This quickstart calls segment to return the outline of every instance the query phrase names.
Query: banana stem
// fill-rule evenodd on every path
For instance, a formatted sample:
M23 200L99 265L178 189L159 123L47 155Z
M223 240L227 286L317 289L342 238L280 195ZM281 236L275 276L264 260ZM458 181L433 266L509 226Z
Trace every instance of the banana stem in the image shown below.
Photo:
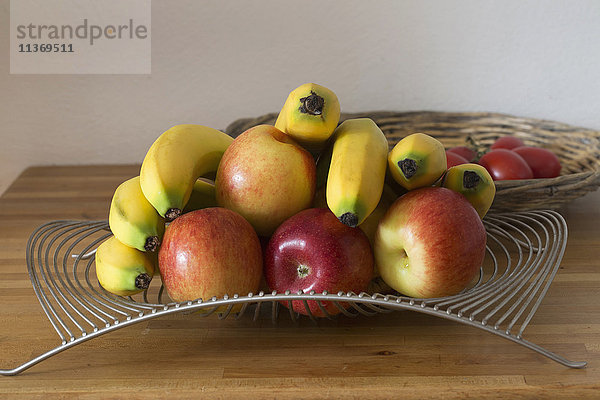
M323 111L324 105L324 99L313 91L310 92L312 93L308 96L300 99L301 103L302 103L299 109L299 111L303 113L307 113L311 115L321 115Z
M418 166L416 161L412 159L407 158L398 162L399 167L403 173L406 179L409 179L416 174L418 167Z
M480 180L480 179L479 175L475 172L471 171L465 171L463 175L463 186L468 189L471 189L475 187L479 184Z

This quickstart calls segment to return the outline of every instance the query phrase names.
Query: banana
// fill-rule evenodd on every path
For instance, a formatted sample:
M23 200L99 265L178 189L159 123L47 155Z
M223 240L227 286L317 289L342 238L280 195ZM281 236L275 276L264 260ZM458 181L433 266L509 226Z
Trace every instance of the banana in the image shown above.
M165 224L164 220L147 200L142 192L140 185L140 176L128 180L119 185L114 194L111 202L109 214L109 225L112 232L119 241L126 245L142 251L153 251L157 250L165 228Z
M312 153L318 152L333 133L340 119L340 105L337 96L330 90L325 87L312 83L306 83L295 89L290 93L275 122L275 127L287 134Z
M182 213L184 213L205 208L213 207L217 207L218 205L216 198L216 194L215 187L214 183L202 179L198 179L195 183L190 197Z
M162 216L171 221L180 215L190 196L196 180L203 175L216 170L224 152L231 143L233 138L217 130L204 126L187 124L174 126L162 134L152 145L146 155L142 164L140 175L141 188L145 196L158 212Z
M383 189L387 164L388 145L386 137L375 123L369 118L345 120L334 132L332 152L326 186L326 198L328 206L341 222L351 227L355 227L363 222L372 212L380 201Z
M122 296L129 296L140 292L148 288L154 274L156 263L156 253L145 253L123 244L114 236L112 236L101 244L97 249L95 256L96 270L96 275L101 286L108 291L114 294Z
M487 170L481 165L468 163L470 164L463 164L451 167L446 173L443 179L442 186L455 191L464 195L467 199L474 207L482 219L486 214L493 202L496 190L494 181Z
M445 150L442 144L436 139L424 133L414 133L400 140L389 153L388 158L389 169L394 180L407 190L411 190L417 188L431 185L441 177L446 170L447 165Z

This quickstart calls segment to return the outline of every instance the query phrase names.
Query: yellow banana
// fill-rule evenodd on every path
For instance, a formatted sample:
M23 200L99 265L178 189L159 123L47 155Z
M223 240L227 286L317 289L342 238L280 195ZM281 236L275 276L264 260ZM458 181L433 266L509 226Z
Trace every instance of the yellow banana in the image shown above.
M162 134L151 146L143 161L140 174L140 181L142 190L147 199L161 215L170 221L176 218L180 215L190 196L195 183L200 176L216 170L224 152L234 139L220 131L204 126L187 124L174 126Z
M424 133L417 133L407 136L398 142L390 152L388 156L388 162L390 171L394 180L407 190L411 190L417 188L431 185L441 177L446 170L447 164L445 150L442 144L436 139Z
M145 253L121 243L116 237L112 236L104 242L98 247L95 255L96 269L96 275L101 286L108 291L116 295L125 296L136 294L148 288L154 274L156 263L156 253Z
M218 205L216 198L216 194L215 187L214 183L202 179L198 179L195 183L190 197L182 213L184 213L205 208L213 207L217 207Z
M464 195L477 211L482 220L493 203L496 190L494 182L488 171L481 165L469 163L470 164L463 164L451 167L446 173L443 179L442 186L448 188Z
M119 241L126 245L137 249L141 251L153 251L157 250L165 228L165 224L164 220L147 200L142 192L140 185L140 176L124 181L116 190L111 201L109 216L109 225L112 232Z
M326 198L328 206L341 222L351 227L355 227L363 222L372 212L380 201L383 189L387 165L388 143L386 138L377 125L369 118L345 120L334 132L332 152L326 186Z
M287 134L312 153L319 151L335 130L340 118L340 105L337 96L330 90L325 87L312 83L307 83L293 90L289 95L276 120L275 127Z

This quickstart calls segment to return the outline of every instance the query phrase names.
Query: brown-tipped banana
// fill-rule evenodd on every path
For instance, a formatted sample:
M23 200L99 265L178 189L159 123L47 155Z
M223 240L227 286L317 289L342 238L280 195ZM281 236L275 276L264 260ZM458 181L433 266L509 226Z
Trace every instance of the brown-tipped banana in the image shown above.
M417 133L407 136L398 142L390 152L388 156L388 163L390 171L394 180L407 190L411 190L421 187L430 186L443 175L447 167L447 163L445 150L442 144L436 139L424 133Z
M139 177L135 177L126 181L119 185L114 194L111 202L109 214L109 225L112 232L119 241L126 245L137 249L141 251L156 251L160 244L165 227L164 220L147 200L141 190Z
M148 288L154 274L156 267L156 261L157 257L155 253L145 253L121 243L116 237L112 236L104 242L98 247L95 255L96 273L99 282L102 287L111 293L122 296L129 296L140 292Z
M340 105L337 97L334 92L323 86L308 82L293 90L289 95L276 120L275 127L287 134L308 150L314 153L322 149L325 143L333 133L340 119Z
M223 155L228 146L233 142L233 138L220 131L205 126L188 124L174 126L162 134L151 146L144 159L140 174L140 182L143 193L148 200L160 214L168 220L173 220L181 214L191 194L194 185L198 178L216 170Z
M326 197L328 206L341 222L352 227L358 226L373 212L380 200L383 189L387 164L388 143L386 138L380 129L371 119L365 118L345 120L334 132L332 154L326 184Z
M495 183L487 170L481 165L469 163L470 164L463 164L452 167L447 171L443 179L442 186L457 192L463 194L473 206L481 218L483 219L493 202L495 195Z

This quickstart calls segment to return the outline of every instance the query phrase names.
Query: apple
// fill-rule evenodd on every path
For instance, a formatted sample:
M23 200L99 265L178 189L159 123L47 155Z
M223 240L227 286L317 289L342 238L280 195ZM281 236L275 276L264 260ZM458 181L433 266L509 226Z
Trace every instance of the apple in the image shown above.
M300 212L285 221L275 232L268 243L265 255L265 273L266 281L270 289L279 292L289 291L293 293L300 291L307 293L314 290L317 294L325 291L334 294L340 291L359 293L366 290L373 274L373 255L367 236L359 229L349 227L340 222L330 210L325 208L312 208ZM307 301L311 313L315 316L322 317L327 316L319 307L316 301ZM323 306L332 316L342 311L331 302L323 302ZM302 301L292 301L293 311L307 315L306 309ZM348 305L340 303L343 308Z
M188 212L179 217L167 226L158 255L158 263L161 277L167 293L172 300L178 302L193 300L200 298L206 300L214 296L219 297L236 294L245 295L251 292L257 293L262 275L262 253L259 238L250 224L238 214L225 208L215 207Z
M428 187L412 191L402 196L393 203L379 224L374 241L374 252L377 265L382 278L393 289L407 296L419 298L443 297L459 293L477 276L485 255L486 247L486 232L478 213L463 195L442 187Z
M316 177L316 167L314 159L309 152L301 147L287 135L275 127L267 125L260 125L249 129L236 138L224 153L217 171L215 184L217 201L220 206L236 211L250 222L260 236L269 236L285 220L300 211L310 207L315 193Z

